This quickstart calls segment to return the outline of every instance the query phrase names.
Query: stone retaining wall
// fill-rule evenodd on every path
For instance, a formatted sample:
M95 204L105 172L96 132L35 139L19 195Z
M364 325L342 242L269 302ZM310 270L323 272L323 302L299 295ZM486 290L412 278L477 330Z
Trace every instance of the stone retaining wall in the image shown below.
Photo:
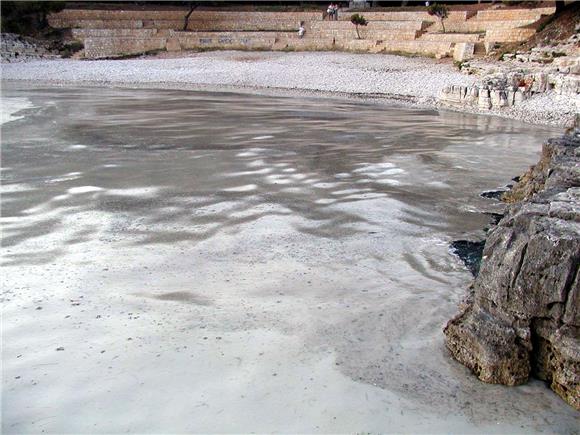
M524 41L528 39L536 33L535 29L523 28L516 28L514 29L496 29L488 30L485 35L485 39L489 41L498 42L515 42Z
M110 37L87 37L84 41L85 56L91 58L97 58L112 57L137 54L158 50L162 50L166 49L167 39L154 37L142 38Z
M148 29L138 28L134 29L130 28L104 29L80 28L82 29L72 29L71 31L74 38L82 40L88 37L109 37L107 38L116 37L140 38L153 37L161 32L157 29Z
M184 32L172 31L170 37L176 41L180 46L169 47L173 50L183 49L184 50L193 49L216 48L220 48L261 49L272 49L279 35L277 32L188 32Z
M425 29L431 24L426 21L407 21L401 20L399 21L369 21L368 25L358 27L361 29L399 30L406 31L420 31ZM349 21L317 21L310 23L310 28L313 30L350 30L354 29L354 25Z
M387 31L375 30L364 28L358 29L362 40L371 40L375 41L382 40L391 40L412 41L416 40L417 35L418 35L416 31ZM353 26L351 29L322 31L316 32L316 38L331 38L339 40L350 40L357 39L356 31ZM313 37L312 33L310 36ZM308 40L312 38L307 38Z
M426 10L421 11L405 11L383 12L375 12L369 11L361 12L368 21L428 21L435 22L436 18L428 14ZM450 21L464 21L475 15L475 12L469 11L450 11L447 20ZM352 13L339 14L339 20L349 21Z
M489 30L512 29L528 25L534 22L536 20L525 20L503 21L485 21L471 20L463 22L459 21L451 22L446 20L444 23L446 31L454 33L474 33L479 32L483 33L489 31ZM433 29L437 31L442 31L441 23L437 22L433 24Z
M189 9L167 11L161 10L114 10L92 9L66 9L62 11L51 15L48 19L73 20L174 20L183 21ZM190 20L232 20L240 22L250 20L261 20L263 21L282 18L294 21L305 21L322 20L323 16L323 12L250 12L218 11L196 11L194 10L190 16Z
M122 20L118 19L112 20L99 20L77 19L63 19L50 17L48 20L51 27L58 28L77 28L100 29L109 29L113 28L122 29L136 29L144 27L143 20Z
M383 12L363 12L370 24L358 28L363 40L357 40L355 27L348 21L350 14L342 14L339 21L323 20L323 12L275 12L193 11L188 22L189 37L185 34L170 36L171 32L182 31L187 8L168 10L137 10L67 9L49 17L49 25L58 28L72 28L74 37L86 43L85 57L108 57L117 55L134 54L142 51L218 48L294 49L298 50L333 49L379 52L400 52L441 57L462 53L468 58L477 52L484 34L486 42L495 43L525 40L534 33L534 29L522 29L521 26L528 24L543 13L548 13L551 9L486 11L483 15L470 11L452 11L445 22L446 28L450 33L443 34L437 33L441 25L424 10ZM304 22L306 33L303 39L289 37L289 33L296 33L300 22ZM210 32L212 35L202 35L198 32ZM470 44L477 44L473 51Z
M522 9L487 10L477 11L476 20L484 21L486 20L493 21L503 21L526 20L536 21L543 15L551 15L555 13L555 7L548 7L544 8Z
M425 41L442 42L451 42L455 43L468 42L477 42L481 39L483 35L471 33L466 34L458 33L460 34L450 33L426 33L421 36L421 40Z
M418 40L416 41L385 41L379 44L380 49L379 51L388 53L419 54L427 56L442 57L450 56L452 54L453 44L450 42L445 42L423 41Z

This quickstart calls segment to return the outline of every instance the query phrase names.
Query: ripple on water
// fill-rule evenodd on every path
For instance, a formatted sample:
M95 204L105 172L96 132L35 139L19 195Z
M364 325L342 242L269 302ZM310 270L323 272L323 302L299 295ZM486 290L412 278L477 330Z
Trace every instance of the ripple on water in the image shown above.
M574 432L576 416L539 382L513 389L481 384L444 351L441 327L453 313L471 277L463 265L448 251L448 242L479 232L489 220L478 212L490 205L478 192L504 183L535 161L541 139L552 132L495 118L386 107L320 99L278 99L244 95L135 90L29 87L8 92L8 97L27 98L39 107L52 100L51 111L39 111L3 127L3 165L10 168L7 201L3 197L3 277L9 300L3 308L5 394L3 398L3 424L13 432L169 431L176 432L216 431L379 432L387 427L394 431Z

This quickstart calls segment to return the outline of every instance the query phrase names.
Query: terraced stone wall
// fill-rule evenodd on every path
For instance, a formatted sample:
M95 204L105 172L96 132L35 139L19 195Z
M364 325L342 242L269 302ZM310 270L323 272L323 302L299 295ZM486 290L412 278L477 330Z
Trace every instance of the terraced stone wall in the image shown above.
M195 49L208 49L231 48L285 50L330 50L334 49L377 52L401 52L441 57L454 55L456 44L475 44L475 52L483 52L483 42L503 42L522 41L532 36L535 30L521 27L533 22L543 14L552 13L554 8L540 8L529 10L452 11L445 23L447 34L440 33L440 24L424 10L383 12L363 12L370 24L358 29L362 39L358 40L354 26L349 22L350 13L343 12L337 21L324 20L323 12L246 12L224 11L195 11L191 14L186 31L182 31L188 10L184 8L168 10L135 10L67 9L49 17L49 23L55 28L72 28L74 37L84 42L86 58L109 57L165 49L172 51ZM302 21L307 32L303 39L297 38L296 31Z

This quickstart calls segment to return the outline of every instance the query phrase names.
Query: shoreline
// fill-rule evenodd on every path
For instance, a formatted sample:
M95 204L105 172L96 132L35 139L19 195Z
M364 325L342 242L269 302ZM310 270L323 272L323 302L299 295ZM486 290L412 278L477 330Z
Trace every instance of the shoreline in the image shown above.
M187 54L181 57L152 56L121 60L49 60L2 64L2 81L66 86L117 87L147 89L165 89L214 92L245 93L268 96L331 98L383 104L397 104L407 107L501 117L531 124L565 128L571 126L574 118L573 101L567 101L559 96L542 94L528 100L522 105L500 110L481 110L470 107L455 107L443 104L438 99L439 91L447 84L460 84L467 85L475 83L476 77L460 73L448 62L433 59L379 54L359 54L336 52L293 52L289 53L232 51L213 51Z
M537 120L528 119L492 110L484 111L468 107L459 108L442 104L432 99L421 100L413 96L407 95L379 93L360 93L318 90L299 88L267 87L231 85L215 85L172 82L146 82L142 83L132 82L84 81L42 80L30 80L6 79L2 78L1 83L44 85L58 87L77 86L81 87L162 90L171 90L193 92L206 92L244 94L269 97L297 98L320 98L390 106L398 106L412 109L441 111L484 116L512 120L531 125L538 125ZM569 124L543 122L539 124L549 127L567 129Z

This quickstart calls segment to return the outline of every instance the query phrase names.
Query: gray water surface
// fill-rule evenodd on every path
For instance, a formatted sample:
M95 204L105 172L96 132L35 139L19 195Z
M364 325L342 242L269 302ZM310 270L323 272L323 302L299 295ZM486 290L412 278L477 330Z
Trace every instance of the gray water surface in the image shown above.
M446 353L441 328L454 313L472 277L447 246L453 239L481 237L489 218L480 212L498 210L498 204L478 196L481 191L502 186L537 160L542 141L556 131L502 119L323 99L280 98L230 94L121 89L33 87L4 83L2 105L14 115L2 127L3 347L2 432L393 432L576 432L578 415L539 381L515 388L482 384Z

